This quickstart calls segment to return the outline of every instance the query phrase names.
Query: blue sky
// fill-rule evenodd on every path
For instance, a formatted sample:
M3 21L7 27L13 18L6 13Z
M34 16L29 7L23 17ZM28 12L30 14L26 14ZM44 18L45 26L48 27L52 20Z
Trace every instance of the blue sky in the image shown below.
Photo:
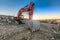
M3 15L14 15L14 16L18 14L19 9L20 9L31 2L32 1L35 3L34 8L34 13L35 15L44 16L57 16L57 18L60 14L60 0L0 0L0 14Z

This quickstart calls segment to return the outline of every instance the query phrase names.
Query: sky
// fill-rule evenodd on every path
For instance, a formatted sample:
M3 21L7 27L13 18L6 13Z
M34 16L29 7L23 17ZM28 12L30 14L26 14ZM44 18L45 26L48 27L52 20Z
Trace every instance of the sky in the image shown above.
M55 19L59 19L60 17L60 0L0 0L0 15L10 15L17 16L19 10L31 2L34 2L34 17L32 18L37 19L35 18L40 19L52 19L50 18Z

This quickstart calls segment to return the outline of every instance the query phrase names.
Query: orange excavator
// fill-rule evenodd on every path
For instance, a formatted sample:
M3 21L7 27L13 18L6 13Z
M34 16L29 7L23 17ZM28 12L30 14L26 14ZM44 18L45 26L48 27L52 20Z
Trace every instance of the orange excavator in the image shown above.
M32 20L34 8L34 3L32 2L28 5L27 5L23 8L19 10L17 17L14 17L14 20L18 22L20 24L22 24L22 21L20 21L24 19L21 17L23 12L29 12L29 20Z

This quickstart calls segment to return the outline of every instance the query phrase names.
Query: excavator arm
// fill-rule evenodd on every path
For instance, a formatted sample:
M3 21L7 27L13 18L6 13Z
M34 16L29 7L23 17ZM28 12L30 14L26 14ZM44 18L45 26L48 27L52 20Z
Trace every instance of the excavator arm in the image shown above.
M34 8L34 3L32 1L30 4L25 6L24 8L20 9L18 13L17 18L20 18L23 12L29 12L29 20L32 20Z

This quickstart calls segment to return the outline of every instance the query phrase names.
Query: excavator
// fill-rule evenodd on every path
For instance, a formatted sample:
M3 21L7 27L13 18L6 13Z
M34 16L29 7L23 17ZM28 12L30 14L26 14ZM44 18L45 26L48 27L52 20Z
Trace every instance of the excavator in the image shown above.
M17 16L13 18L15 19L14 20L18 22L18 24L23 24L23 21L21 20L24 20L22 14L24 12L29 12L29 19L27 20L32 20L34 8L34 3L32 1L31 3L27 5L23 8L20 9Z
M32 1L31 3L27 5L23 8L19 10L18 14L16 17L15 16L13 21L17 21L15 23L17 22L19 24L26 24L28 26L28 30L29 28L32 32L35 31L36 31L40 29L40 21L34 20L32 20L34 8L34 3ZM27 20L23 22L24 19L22 14L24 13L22 12L30 12L28 13L29 15L29 19L27 19Z

